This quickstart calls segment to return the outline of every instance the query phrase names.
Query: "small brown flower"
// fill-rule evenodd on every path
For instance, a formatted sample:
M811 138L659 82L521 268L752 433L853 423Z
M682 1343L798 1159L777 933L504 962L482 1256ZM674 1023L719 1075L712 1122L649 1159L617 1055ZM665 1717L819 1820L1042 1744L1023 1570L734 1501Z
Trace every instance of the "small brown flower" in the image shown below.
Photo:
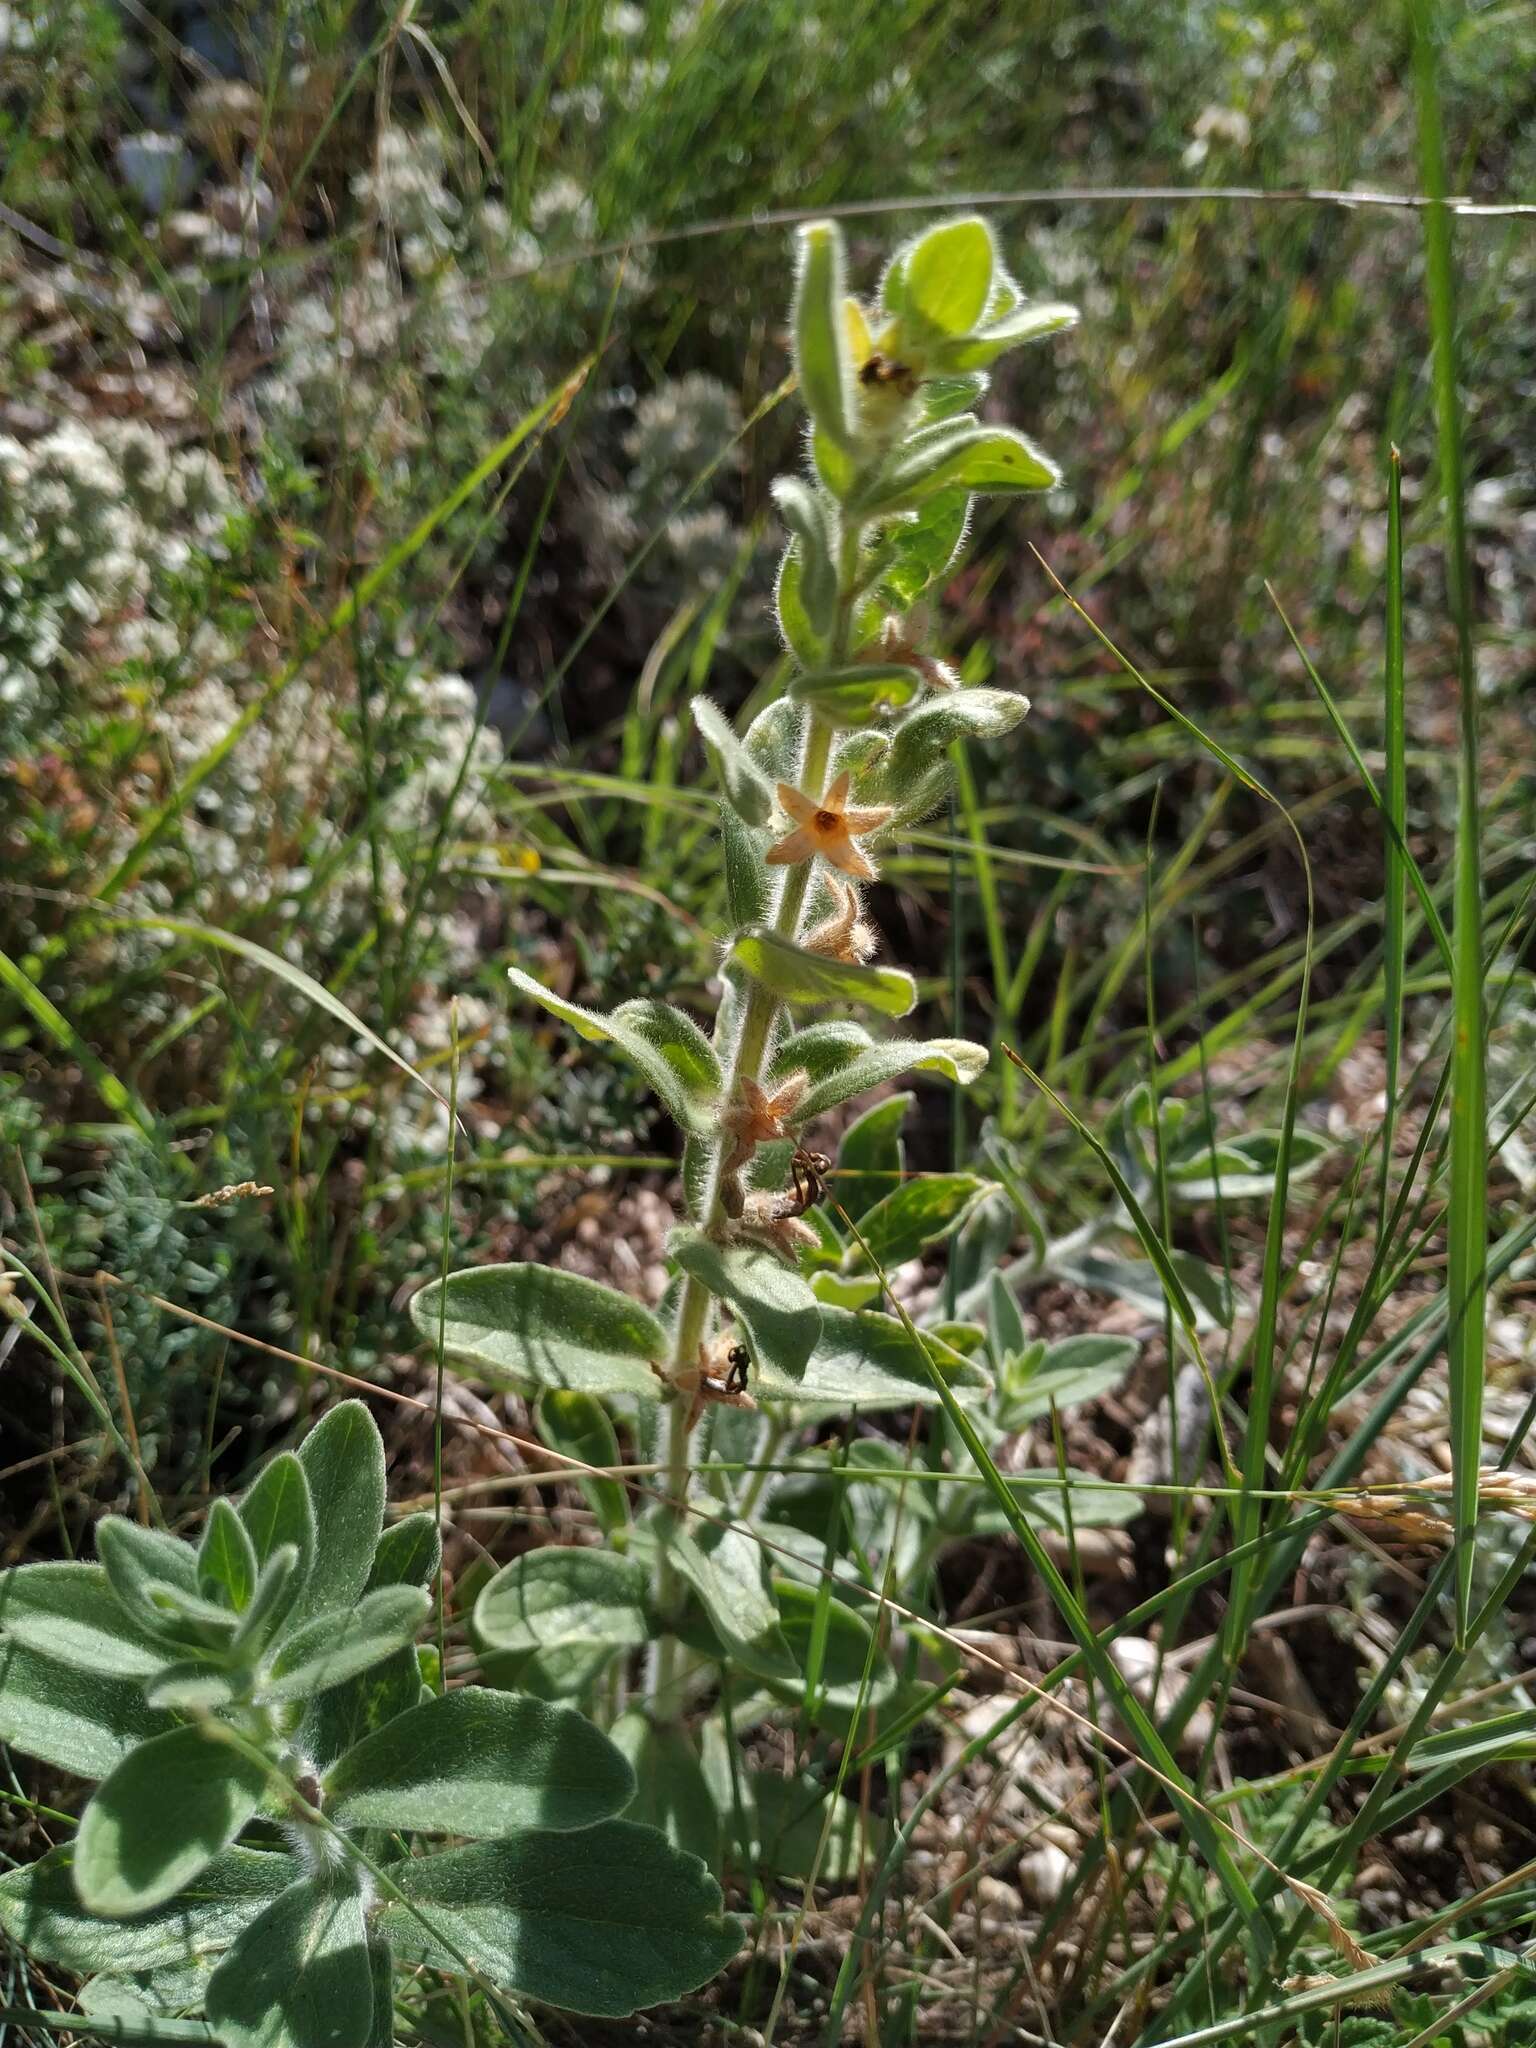
M722 1175L729 1180L748 1162L759 1144L777 1142L788 1135L785 1127L809 1089L809 1076L799 1069L780 1081L770 1094L757 1080L743 1076L734 1099L720 1117L721 1131L730 1141L722 1165Z
M874 928L861 918L858 894L851 884L836 882L832 886L839 906L830 916L811 930L801 942L805 950L829 958L852 964L862 964L872 956L878 943Z
M785 782L777 785L778 800L795 827L771 847L765 856L769 865L793 865L818 855L834 867L861 880L873 879L877 870L854 841L879 829L892 816L892 806L852 807L847 803L852 779L847 771L838 776L819 803Z

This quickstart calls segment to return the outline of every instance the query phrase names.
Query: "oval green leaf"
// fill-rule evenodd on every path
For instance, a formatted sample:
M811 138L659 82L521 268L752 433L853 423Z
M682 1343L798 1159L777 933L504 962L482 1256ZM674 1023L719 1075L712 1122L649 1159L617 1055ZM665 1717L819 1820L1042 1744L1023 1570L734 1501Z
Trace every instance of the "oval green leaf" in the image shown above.
M494 1839L525 1827L579 1830L624 1809L635 1793L635 1777L619 1749L577 1711L526 1697L474 1687L456 1691L418 1705L360 1743L338 1762L328 1781L327 1804L333 1818L342 1826L375 1826Z
M608 1397L627 1394L654 1402L663 1390L649 1362L667 1357L668 1338L657 1319L638 1302L598 1283L561 1270L528 1263L471 1268L425 1286L410 1302L411 1317L423 1339L435 1347L439 1326L439 1302L443 1302L443 1340L447 1354L472 1366L481 1378L531 1395L544 1388L570 1388Z

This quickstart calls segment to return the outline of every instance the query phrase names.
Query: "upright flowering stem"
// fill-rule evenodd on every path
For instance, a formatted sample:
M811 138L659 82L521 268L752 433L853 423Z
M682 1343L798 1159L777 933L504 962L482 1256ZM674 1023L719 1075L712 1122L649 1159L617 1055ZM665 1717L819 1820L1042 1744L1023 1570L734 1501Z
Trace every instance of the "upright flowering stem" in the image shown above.
M654 1647L650 1675L653 1712L661 1719L676 1719L682 1706L677 1685L680 1643L667 1624L676 1617L685 1594L663 1534L658 1554L655 1581L655 1608L664 1630ZM726 1084L726 1102L740 1101L745 1081L759 1081L779 1009L779 998L763 984L754 982L747 997ZM685 1280L678 1311L672 1362L675 1373L694 1369L707 1334L713 1297L703 1283L690 1274ZM691 1420L688 1401L678 1394L666 1404L666 1499L680 1509L686 1500L691 1472ZM862 550L862 527L850 523L841 547L838 607L831 659L839 663L847 656ZM817 795L826 787L834 730L822 717L810 716L798 776L800 789ZM806 859L786 869L773 927L781 937L793 939L798 935L814 862ZM726 1145L722 1138L713 1158L700 1220L710 1229L724 1221L721 1192ZM720 1052L724 1018L717 1018L713 1041Z

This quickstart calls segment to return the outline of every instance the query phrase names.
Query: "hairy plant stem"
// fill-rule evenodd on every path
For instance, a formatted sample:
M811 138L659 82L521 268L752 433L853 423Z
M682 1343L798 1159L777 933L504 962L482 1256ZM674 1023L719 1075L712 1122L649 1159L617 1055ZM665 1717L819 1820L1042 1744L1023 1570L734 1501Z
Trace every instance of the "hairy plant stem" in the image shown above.
M680 1711L680 1643L668 1624L680 1611L684 1591L663 1532L657 1560L654 1603L662 1631L653 1645L648 1688L653 1719L676 1719ZM761 983L752 983L746 1002L723 1098L728 1103L740 1098L743 1081L759 1081L779 1008L779 999ZM691 1468L690 1402L679 1392L666 1402L665 1499L680 1512L686 1499ZM702 1281L687 1275L680 1299L672 1358L674 1374L696 1367L707 1330L713 1297ZM850 525L843 535L839 566L839 595L828 661L835 667L847 660L862 551L862 526ZM825 788L833 737L832 727L813 714L807 729L797 786L817 795ZM809 859L787 869L774 920L775 933L790 940L797 936L814 863ZM699 1216L705 1228L716 1228L724 1219L721 1193L724 1141L717 1146ZM721 1050L721 1020L717 1020L714 1043Z

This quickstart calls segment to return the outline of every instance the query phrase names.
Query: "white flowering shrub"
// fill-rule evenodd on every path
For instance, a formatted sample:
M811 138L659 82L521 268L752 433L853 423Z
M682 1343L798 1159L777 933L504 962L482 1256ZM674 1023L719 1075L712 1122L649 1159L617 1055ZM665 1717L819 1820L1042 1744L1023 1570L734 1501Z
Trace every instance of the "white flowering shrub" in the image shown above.
M0 436L0 744L15 743L55 708L72 660L88 650L97 661L105 653L165 652L166 623L157 610L166 580L185 571L194 553L220 553L240 503L214 458L203 448L176 448L151 428L131 422L67 422L29 444Z

